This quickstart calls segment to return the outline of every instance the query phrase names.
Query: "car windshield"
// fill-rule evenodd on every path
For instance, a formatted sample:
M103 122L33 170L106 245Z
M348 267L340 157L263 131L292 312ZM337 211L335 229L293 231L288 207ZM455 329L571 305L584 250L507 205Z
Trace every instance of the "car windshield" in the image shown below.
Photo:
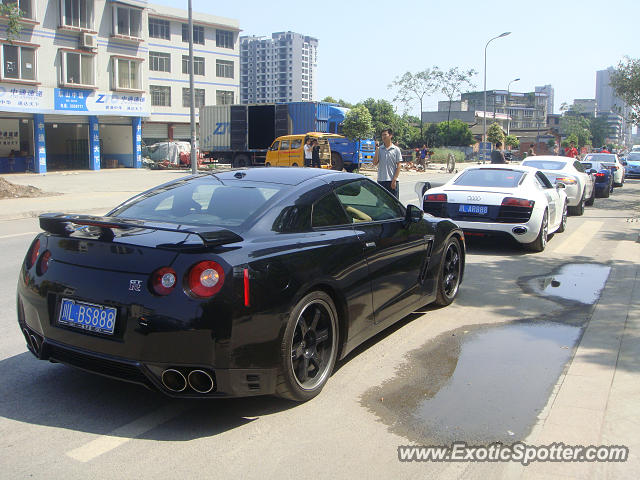
M627 157L627 161L640 161L640 152L631 152L633 153L629 153Z
M197 225L240 226L253 214L273 199L279 191L289 188L285 185L238 181L227 181L223 183L211 176L181 181L157 188L116 209L111 216L152 221Z
M594 161L603 161L613 163L615 163L616 159L616 156L612 154L589 154L585 156L584 160L593 162Z
M526 160L522 162L522 165L529 166L540 169L545 170L560 170L566 167L566 162L562 161L535 160Z
M494 187L505 188L512 188L517 186L525 172L505 169L482 169L476 168L466 170L454 181L454 185L465 186Z

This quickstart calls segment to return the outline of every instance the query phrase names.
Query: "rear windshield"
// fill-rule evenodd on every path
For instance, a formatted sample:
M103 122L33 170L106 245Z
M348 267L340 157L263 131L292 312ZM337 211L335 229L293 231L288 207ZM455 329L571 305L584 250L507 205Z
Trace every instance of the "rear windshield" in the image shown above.
M214 177L202 177L197 179L187 180L156 189L141 197L115 210L111 215L126 218L193 225L239 226L277 195L280 191L289 187L287 185L244 182L221 182Z
M521 163L524 165L529 166L544 170L560 170L564 168L567 162L559 161L555 161L533 160L526 160Z
M505 188L512 188L517 186L525 172L503 169L468 169L462 173L454 183L455 185L466 186L494 187Z
M639 161L640 159L640 152L634 152L628 154L627 159L629 161Z
M605 162L594 161L590 162L582 162L580 163L584 166L586 170L593 169L598 170L607 169L611 168L614 164L610 162Z
M586 161L591 161L589 162L598 161L602 161L606 162L615 163L616 159L615 155L611 154L589 154L584 157L585 162Z

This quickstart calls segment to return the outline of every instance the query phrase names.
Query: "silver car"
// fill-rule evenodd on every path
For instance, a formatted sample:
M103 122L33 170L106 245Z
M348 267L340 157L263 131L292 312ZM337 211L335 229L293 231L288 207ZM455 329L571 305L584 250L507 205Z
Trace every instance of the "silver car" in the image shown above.
M583 215L585 205L593 205L595 197L595 179L593 174L587 172L581 163L576 159L570 157L554 156L535 156L526 158L521 164L525 166L530 166L542 170L546 177L553 183L561 182L566 185L565 192L567 196L569 214L574 215Z

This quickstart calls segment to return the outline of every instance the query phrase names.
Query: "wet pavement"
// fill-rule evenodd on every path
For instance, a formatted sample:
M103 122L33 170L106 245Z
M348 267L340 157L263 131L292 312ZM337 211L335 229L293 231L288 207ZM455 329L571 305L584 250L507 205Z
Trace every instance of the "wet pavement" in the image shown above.
M523 291L555 300L567 307L546 318L523 319L497 325L477 325L447 332L407 355L407 360L398 370L395 377L368 390L360 401L395 433L420 444L448 444L458 440L480 445L495 442L511 443L525 438L530 432L581 338L588 311L598 299L609 275L610 266L592 263L564 265L546 275L522 278L517 281Z

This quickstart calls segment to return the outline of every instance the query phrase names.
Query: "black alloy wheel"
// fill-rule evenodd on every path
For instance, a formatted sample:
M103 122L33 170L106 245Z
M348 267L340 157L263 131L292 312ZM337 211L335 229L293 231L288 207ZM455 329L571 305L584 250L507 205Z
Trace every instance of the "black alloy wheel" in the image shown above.
M590 198L585 201L585 205L588 206L592 206L594 203L596 195L595 192L595 184L592 189L592 192Z
M333 302L330 296L322 291L315 291L308 294L299 301L291 312L281 345L281 365L276 388L276 395L295 401L306 401L317 395L325 385L333 370L337 356L338 342L338 316Z
M438 277L437 288L436 305L445 306L451 304L457 295L459 288L462 270L462 257L460 244L457 238L451 237L447 242L443 252L441 264Z

